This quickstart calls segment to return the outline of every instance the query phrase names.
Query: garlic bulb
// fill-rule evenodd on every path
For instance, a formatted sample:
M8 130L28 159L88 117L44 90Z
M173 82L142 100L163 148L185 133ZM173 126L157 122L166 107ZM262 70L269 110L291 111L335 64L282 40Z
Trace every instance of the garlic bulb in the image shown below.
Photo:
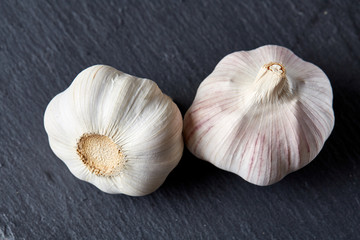
M154 191L160 186L171 171L178 163L182 155L183 149L182 129L183 125L181 113L175 103L167 96L163 94L156 84L152 80L138 78L121 72L111 67L102 65L96 65L86 69L78 75L68 89L54 97L47 107L44 117L44 125L49 138L50 146L53 151L67 166L72 173L78 178L93 184L101 190L108 193L122 193L134 196L146 195Z
M201 84L196 94L195 100L185 115L184 124L184 136L186 144L190 151L199 158L210 162L220 168L237 174L246 180L257 185L268 185L279 181L287 174L304 166L314 159L331 133L334 125L334 115L332 107L332 91L330 83L327 77L320 68L299 58L292 52L284 47L269 45L250 51L235 52L223 58L218 64L215 69Z

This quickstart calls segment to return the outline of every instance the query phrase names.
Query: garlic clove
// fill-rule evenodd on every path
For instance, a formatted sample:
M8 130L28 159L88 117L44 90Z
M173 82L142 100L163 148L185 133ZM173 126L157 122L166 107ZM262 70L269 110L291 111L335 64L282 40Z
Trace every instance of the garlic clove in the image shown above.
M277 182L289 173L301 168L313 160L320 151L324 143L329 136L334 126L334 115L332 107L332 90L329 80L320 68L299 58L289 50L281 46L268 45L249 51L236 52L228 55L221 60L210 75L200 84L193 103L185 115L184 124L184 136L186 144L190 151L199 158L210 162L220 168L237 174L249 182L259 185L267 185Z
M81 72L74 80L68 89L54 97L47 107L44 117L44 125L49 138L50 147L54 152L67 166L72 173L77 177L93 184L101 190L108 193L122 193L134 196L140 196L148 194L156 190L164 181L170 172L178 163L182 155L183 148L182 131L183 122L181 114L175 103L159 89L154 81L138 78L121 72L111 67L102 65L97 65L88 68Z

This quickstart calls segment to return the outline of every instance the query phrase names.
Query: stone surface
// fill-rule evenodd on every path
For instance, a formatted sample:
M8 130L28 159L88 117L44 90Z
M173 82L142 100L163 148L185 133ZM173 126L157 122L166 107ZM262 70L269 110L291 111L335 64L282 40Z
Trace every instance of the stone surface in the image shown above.
M358 114L360 110L360 3L356 1L205 1L71 1L0 1L0 136L0 239L256 239L358 239L360 231L360 119ZM138 198L103 193L91 185L76 179L50 149L43 126L43 113L50 99L65 89L82 69L97 63L107 64L133 75L153 79L166 94L170 95L179 106L183 114L190 105L200 82L210 73L221 58L234 51L252 49L265 44L278 44L289 48L302 58L319 66L328 76L333 87L336 122L334 130L319 156L309 165L272 186L260 187L249 184L236 175L218 169L208 163L197 159L186 150L178 167L172 172L163 186L153 194Z

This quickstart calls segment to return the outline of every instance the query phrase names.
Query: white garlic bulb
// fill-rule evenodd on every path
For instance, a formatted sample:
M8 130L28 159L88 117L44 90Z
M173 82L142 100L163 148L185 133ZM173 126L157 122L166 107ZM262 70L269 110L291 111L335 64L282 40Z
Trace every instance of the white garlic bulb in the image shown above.
M314 159L331 133L334 125L334 115L332 107L332 90L329 80L320 68L299 58L292 52L284 47L269 45L250 51L243 51L230 54L222 59L211 74L200 85L193 103L185 115L184 124L184 136L186 144L190 151L199 158L210 162L220 168L237 174L246 180L257 185L268 185L279 181L286 175L304 166Z
M102 65L96 65L86 69L78 75L68 89L54 97L47 107L44 117L45 129L48 135L51 148L56 155L63 161L74 175L79 178L93 184L101 190L108 193L122 193L134 196L146 195L156 190L164 181L173 168L177 165L182 155L183 149L182 129L183 123L181 114L175 103L159 89L154 81L138 78L121 72L111 67Z

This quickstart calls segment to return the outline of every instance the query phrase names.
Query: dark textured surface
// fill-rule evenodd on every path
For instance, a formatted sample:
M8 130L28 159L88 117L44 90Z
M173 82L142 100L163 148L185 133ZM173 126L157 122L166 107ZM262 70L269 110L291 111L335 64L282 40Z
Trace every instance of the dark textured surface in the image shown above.
M182 1L75 1L0 1L0 123L1 127L0 152L0 239L273 239L360 239L360 117L360 56L360 6L359 1ZM77 180L51 151L43 125L43 113L50 99L65 89L82 69L97 63L107 64L130 74L153 79L166 94L170 95L179 106L183 114L190 105L200 82L211 72L218 61L227 54L239 50L248 50L269 43L288 47L305 60L312 62L324 70L333 85L336 122L334 131L320 154L311 164L270 187L258 187L250 184L233 174L222 171L207 163L199 160L186 151L178 167L172 172L163 186L153 194L138 198L103 193L90 184Z

